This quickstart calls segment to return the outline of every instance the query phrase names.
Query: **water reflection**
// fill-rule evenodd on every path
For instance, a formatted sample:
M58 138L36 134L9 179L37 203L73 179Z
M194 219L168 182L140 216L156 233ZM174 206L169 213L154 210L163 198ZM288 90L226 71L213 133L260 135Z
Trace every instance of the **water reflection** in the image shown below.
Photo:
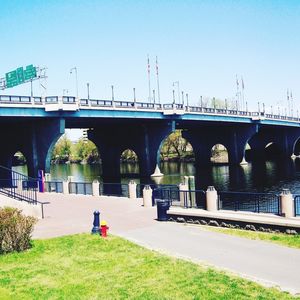
M278 161L254 162L241 166L218 165L203 167L196 170L193 163L187 163L165 162L161 164L161 171L164 175L161 179L160 184L177 184L183 181L184 176L194 175L196 179L196 188L201 189L206 189L208 185L213 185L218 191L240 191L273 192L279 192L284 188L288 188L294 193L300 193L300 158L295 160L290 159ZM74 176L74 181L91 181L95 179L101 180L101 165L97 164L92 165L71 164L67 165L51 165L51 175L53 180L66 180L68 176ZM121 163L121 174L126 175L120 180L125 184L133 177L129 174L138 174L139 170L137 163ZM27 174L27 165L13 168L22 173ZM140 182L139 178L135 178L135 182Z

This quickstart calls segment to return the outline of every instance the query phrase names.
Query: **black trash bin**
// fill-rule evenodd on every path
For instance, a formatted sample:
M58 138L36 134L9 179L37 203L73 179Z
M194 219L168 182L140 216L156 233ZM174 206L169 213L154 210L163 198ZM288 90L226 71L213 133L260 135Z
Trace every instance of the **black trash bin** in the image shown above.
M170 204L169 200L156 199L157 209L157 220L160 221L168 221L167 209L168 210L170 206Z

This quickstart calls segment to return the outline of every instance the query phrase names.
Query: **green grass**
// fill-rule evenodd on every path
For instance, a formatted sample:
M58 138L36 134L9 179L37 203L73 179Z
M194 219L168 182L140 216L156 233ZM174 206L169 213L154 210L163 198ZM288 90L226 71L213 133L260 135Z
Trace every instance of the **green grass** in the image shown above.
M291 235L280 233L271 233L257 232L238 229L221 228L217 227L207 226L203 226L207 229L212 231L219 232L227 234L251 239L268 241L271 242L290 247L296 248L300 248L300 235Z
M205 267L181 260L165 256L141 247L122 239L111 236L106 239L86 234L82 234L46 240L35 240L33 248L23 253L16 253L0 256L0 299L113 299L231 299L294 299L293 297L274 288L265 288L255 283Z

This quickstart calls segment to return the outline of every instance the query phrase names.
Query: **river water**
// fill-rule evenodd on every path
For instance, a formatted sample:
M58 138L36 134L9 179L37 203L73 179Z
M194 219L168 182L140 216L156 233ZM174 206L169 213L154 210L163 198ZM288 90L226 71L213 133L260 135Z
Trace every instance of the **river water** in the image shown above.
M219 191L241 191L264 192L279 192L284 188L289 188L291 192L300 194L300 159L282 161L271 161L251 163L241 166L217 165L202 167L196 172L195 167L193 163L182 163L166 162L161 164L161 171L164 175L159 183L164 184L178 184L183 181L183 176L194 175L196 179L196 189L206 189L208 185L213 185ZM63 165L51 165L51 174L52 180L60 180L67 179L68 176L74 176L74 181L83 182L83 181L90 182L97 178L101 182L101 165L96 164L92 165L69 164ZM138 165L131 163L121 163L121 173L123 174L122 183L126 183L133 177L128 174L134 174L138 173ZM19 166L13 168L17 171L27 174L27 166ZM140 180L138 177L133 179L139 184Z

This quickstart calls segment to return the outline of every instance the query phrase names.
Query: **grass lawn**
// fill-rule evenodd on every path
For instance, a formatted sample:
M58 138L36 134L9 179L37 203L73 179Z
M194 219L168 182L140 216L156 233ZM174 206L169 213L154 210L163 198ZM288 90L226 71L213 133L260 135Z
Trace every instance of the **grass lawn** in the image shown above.
M252 282L188 262L159 254L136 245L123 239L111 236L105 239L87 234L82 234L46 240L35 240L33 248L23 253L16 253L0 256L0 299L121 299L231 299L296 299L288 294L274 289L265 288Z
M271 242L290 247L296 248L300 248L300 235L291 235L280 233L271 233L257 232L245 230L237 229L223 228L208 226L204 226L206 230L207 229L212 231L219 232L231 235L248 238L251 239L262 240Z

